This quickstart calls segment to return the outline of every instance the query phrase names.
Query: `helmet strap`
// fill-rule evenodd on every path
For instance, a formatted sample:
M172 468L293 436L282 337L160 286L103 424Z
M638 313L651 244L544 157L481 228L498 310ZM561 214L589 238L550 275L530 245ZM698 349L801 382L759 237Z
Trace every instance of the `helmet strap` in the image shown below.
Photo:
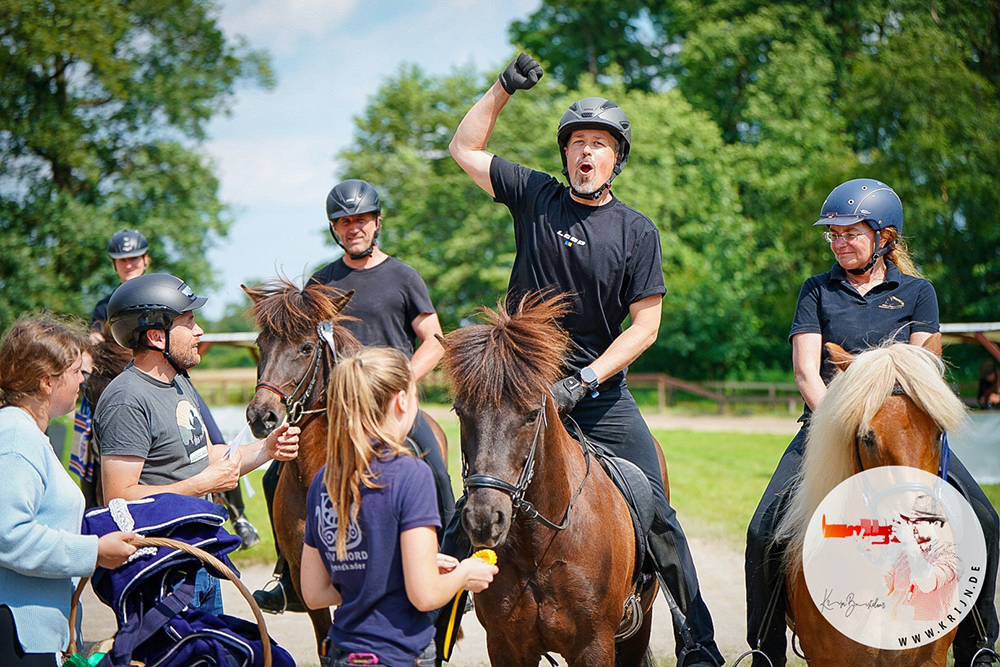
M348 256L355 260L361 260L371 256L377 244L377 240L381 229L381 221L378 222L372 241L367 249L359 253L348 253L346 248L333 230L332 222L331 220L330 232L335 241L345 252Z
M153 346L147 342L145 336L141 336L139 341L137 347L152 351L161 353L169 364L177 374L188 376L186 369L179 366L172 357L169 351L170 341L169 329L164 329L165 341L164 348L162 349Z
M602 197L604 193L610 186L612 182L617 175L617 168L602 186L592 193L582 193L576 190L568 176L568 170L564 168L564 173L567 177L571 193L578 198L596 201Z
M876 243L876 248L869 262L864 267L846 270L849 274L860 276L869 272L880 258L887 254L893 249L895 242L891 242L880 248L879 247L881 240L881 234L877 230Z

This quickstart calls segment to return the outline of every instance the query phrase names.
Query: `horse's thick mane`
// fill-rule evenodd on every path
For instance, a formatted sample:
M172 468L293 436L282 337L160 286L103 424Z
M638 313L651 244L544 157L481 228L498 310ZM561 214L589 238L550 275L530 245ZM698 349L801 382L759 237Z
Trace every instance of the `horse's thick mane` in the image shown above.
M357 347L357 342L342 327L343 322L352 318L340 314L346 295L339 290L316 282L310 283L300 290L295 283L283 277L269 280L254 287L242 287L252 301L249 309L260 331L271 333L283 340L294 341L316 335L316 324L323 321L333 322L337 344L348 343L351 348ZM341 339L346 334L351 341Z
M786 565L793 568L800 566L804 534L814 512L829 492L855 472L855 438L870 430L872 421L897 385L943 430L954 429L963 422L965 407L944 380L944 363L935 353L918 346L891 342L859 354L845 371L834 378L820 404L813 413L802 465L788 511L780 523L775 540L790 545L785 554Z
M543 292L525 295L512 313L499 302L496 311L482 306L477 310L487 323L468 326L451 332L446 336L443 366L457 402L473 408L498 407L511 404L517 409L525 412L537 408L543 395L547 395L550 387L561 375L569 338L556 322L567 312L569 306L563 296L549 296Z

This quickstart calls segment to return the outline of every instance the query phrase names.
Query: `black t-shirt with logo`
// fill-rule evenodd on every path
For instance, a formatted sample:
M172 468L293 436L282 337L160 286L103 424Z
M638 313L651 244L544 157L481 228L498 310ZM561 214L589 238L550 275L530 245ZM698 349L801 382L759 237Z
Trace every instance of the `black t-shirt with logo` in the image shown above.
M789 337L802 333L818 333L822 335L822 343L834 342L850 353L857 353L890 339L905 343L913 332L935 333L940 330L937 298L933 286L925 279L903 274L890 260L885 260L886 274L884 281L862 295L850 284L846 271L837 263L829 271L812 277L806 280L801 289ZM821 376L826 383L830 382L836 371L824 346L822 350Z
M431 314L435 312L425 283L415 270L393 256L370 269L356 270L351 268L340 258L314 273L310 280L345 291L356 291L343 313L358 319L344 322L344 326L354 334L363 345L392 346L411 357L417 344L417 336L412 327L413 319L422 314Z
M570 293L572 309L561 323L573 341L568 362L577 369L588 365L606 350L618 335L632 303L648 297L665 293L658 231L650 219L614 198L609 203L596 207L578 203L572 199L568 188L549 175L494 157L491 163L490 175L496 201L507 206L513 216L516 252L508 290L508 300L514 302L526 292L542 289ZM619 373L611 380L620 381L625 373Z

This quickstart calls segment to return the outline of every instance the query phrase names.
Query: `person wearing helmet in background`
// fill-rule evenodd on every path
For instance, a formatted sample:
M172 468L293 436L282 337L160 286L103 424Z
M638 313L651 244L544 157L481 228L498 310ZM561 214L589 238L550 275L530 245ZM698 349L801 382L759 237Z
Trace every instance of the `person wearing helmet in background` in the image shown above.
M194 320L194 311L203 306L207 299L196 296L182 280L166 274L148 274L127 281L116 289L108 304L109 327L116 342L133 351L133 360L109 385L98 401L94 415L94 431L101 458L102 483L106 502L119 497L130 501L165 492L200 497L231 490L238 484L239 477L272 459L289 460L297 456L299 428L283 425L265 439L244 446L230 456L225 445L210 443L188 371L200 361L198 343L203 331ZM200 570L196 584L196 606L215 614L221 613L221 592L217 579Z
M516 90L530 89L542 75L541 67L527 54L521 53L463 118L449 146L454 159L483 190L510 209L514 223L516 251L508 289L508 304L516 303L523 294L540 289L568 293L572 310L561 323L572 341L568 362L574 372L551 387L552 394L562 413L573 417L587 438L639 466L651 483L657 515L647 541L659 576L681 610L674 620L678 665L721 665L724 661L714 639L713 621L700 592L697 576L683 530L665 495L654 441L625 382L625 368L657 339L664 287L658 231L650 219L616 199L609 186L627 164L633 133L626 114L610 100L590 96L571 105L558 123L557 140L568 187L550 175L512 163L485 150L498 115ZM628 316L632 324L622 332L621 325Z
M134 278L144 275L150 264L148 241L142 233L133 229L123 229L112 235L107 246L107 252L122 284ZM93 477L100 474L99 464L92 455L96 454L89 446L92 409L85 394L75 418L75 431L80 434L80 440L74 444L74 471L81 476L81 487L84 491L88 508L100 504ZM233 529L241 539L241 548L248 549L260 541L257 530L245 516L245 506L240 486L219 495L219 499L229 512ZM108 321L107 310L113 292L95 305L91 323L91 339L95 344L104 340L102 331ZM207 429L210 442L214 444L224 444L225 440L215 420L200 394L196 391L198 405Z
M354 294L343 312L354 319L343 323L363 345L394 347L409 358L414 377L417 383L435 368L443 353L438 337L443 333L425 282L413 268L384 252L377 243L382 223L381 201L375 188L365 180L349 179L335 185L327 196L326 209L331 236L344 251L343 256L317 271L309 280ZM434 432L420 410L408 435L417 452L430 466L434 474L442 525L447 525L454 510L454 496L446 464L441 455ZM280 555L273 583L253 594L260 608L271 613L306 610L297 599L286 562ZM270 510L280 471L280 464L274 463L264 475L265 496Z
M888 185L874 179L860 178L838 185L828 196L814 225L824 228L823 236L836 260L830 271L808 278L801 288L789 337L795 381L805 402L801 428L783 455L749 524L746 550L747 640L751 647L760 649L775 667L786 664L785 599L780 547L773 540L790 488L800 468L812 411L821 402L836 371L824 344L831 341L853 354L890 340L933 348L940 354L940 341L932 339L940 330L936 293L930 282L920 276L902 237L903 209L899 197ZM996 643L998 625L994 599L996 581L998 520L996 511L953 451L947 469L948 478L969 500L984 530L988 554L983 587L973 613L960 622L953 646L957 667L968 667L978 649ZM991 657L983 653L974 665L991 665ZM762 655L754 654L753 666L769 665ZM983 629L982 635L977 627L977 614Z

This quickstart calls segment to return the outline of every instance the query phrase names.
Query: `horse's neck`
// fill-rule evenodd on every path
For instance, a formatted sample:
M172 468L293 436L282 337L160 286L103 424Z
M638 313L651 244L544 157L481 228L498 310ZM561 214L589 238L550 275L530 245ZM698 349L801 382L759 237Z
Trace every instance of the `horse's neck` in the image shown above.
M315 476L326 462L328 423L325 413L319 413L303 426L299 439L299 452L297 457L287 464L296 470L304 486L308 487Z

